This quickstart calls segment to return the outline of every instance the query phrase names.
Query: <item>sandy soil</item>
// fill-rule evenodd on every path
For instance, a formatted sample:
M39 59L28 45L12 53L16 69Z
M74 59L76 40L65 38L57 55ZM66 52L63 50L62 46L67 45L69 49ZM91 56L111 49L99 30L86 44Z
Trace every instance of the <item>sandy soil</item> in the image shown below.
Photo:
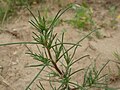
M25 88L30 82L35 75L39 70L39 68L25 68L25 66L30 64L37 63L37 62L32 59L32 58L25 54L27 51L26 47L23 45L12 45L10 46L1 46L0 49L0 90L24 90ZM76 58L87 54L91 56L89 57L91 58L83 60L77 64L74 68L75 69L81 67L85 67L91 64L95 58L99 55L99 57L97 59L96 63L99 69L107 60L116 60L114 56L113 57L113 52L118 51L116 52L120 52L120 21L117 25L118 30L114 30L111 28L107 27L102 31L101 31L103 36L105 36L101 39L98 39L95 37L91 40L86 39L82 42L81 43L82 47L77 50L75 57ZM27 21L31 19L31 15L25 10L21 10L15 18L7 23L5 25L2 29L4 30L0 32L0 43L18 42L25 41L33 41L32 36L32 31L34 31L34 29ZM64 28L65 30L66 28L65 41L72 42L76 42L80 40L84 35L88 33L89 32L81 32L70 25L63 23L62 25L58 25L55 29L57 33L61 34ZM120 87L120 75L118 78L118 70L115 63L114 62L110 62L106 67L104 71L102 72L104 73L108 72L110 75L110 85L114 87ZM93 4L93 5L96 10L95 9L96 16L96 20L98 20L98 23L101 23L100 19L101 21L102 16L107 15L104 17L110 17L106 14L107 12L106 8L99 4L99 3L96 5ZM66 12L63 16L62 18L71 18L72 13L70 12ZM27 45L33 50L35 50L36 46L31 45ZM33 90L37 90L35 87L35 85L33 85L32 88ZM58 10L54 10L51 14L55 13ZM76 78L77 78L81 75L79 75L77 73ZM110 18L106 19L109 20L109 19ZM45 89L48 90L50 89ZM24 11L24 15L23 13Z

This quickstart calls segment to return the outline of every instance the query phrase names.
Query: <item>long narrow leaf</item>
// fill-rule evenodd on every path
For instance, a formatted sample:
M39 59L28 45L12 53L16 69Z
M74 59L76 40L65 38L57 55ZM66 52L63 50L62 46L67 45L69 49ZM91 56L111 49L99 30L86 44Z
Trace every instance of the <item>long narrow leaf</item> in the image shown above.
M30 87L38 77L42 71L43 71L46 66L43 66L42 68L38 73L29 84L25 90L28 90Z
M10 43L0 44L0 46L4 46L11 45L20 44L18 45L23 44L40 44L37 42L16 42L14 43Z
M64 55L66 53L76 46L76 45L80 45L78 44L91 34L96 30L94 30L92 31L84 37L74 45L70 47L70 48L65 51L67 52L65 52L59 57L57 61L59 61L59 59L61 59Z
M28 8L27 8L33 17L37 23L38 25L39 23L37 19L30 9Z
M83 69L79 69L70 74L70 76L71 76L79 72L80 71L85 70Z
M45 64L40 64L38 65L29 65L24 67L39 67L44 65Z
M105 67L109 62L111 60L108 60L105 65L101 68L96 77L97 78Z
M85 55L81 57L76 60L70 64L70 66L74 64L82 59L86 57L89 57L89 55Z

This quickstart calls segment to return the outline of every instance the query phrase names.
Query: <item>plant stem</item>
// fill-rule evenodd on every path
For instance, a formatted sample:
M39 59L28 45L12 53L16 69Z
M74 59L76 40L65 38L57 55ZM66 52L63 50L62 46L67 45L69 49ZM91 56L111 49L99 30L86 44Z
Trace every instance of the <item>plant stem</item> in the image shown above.
M47 48L48 53L52 63L54 66L54 67L59 74L62 75L62 73L55 62L53 61L52 56L50 52L50 49Z

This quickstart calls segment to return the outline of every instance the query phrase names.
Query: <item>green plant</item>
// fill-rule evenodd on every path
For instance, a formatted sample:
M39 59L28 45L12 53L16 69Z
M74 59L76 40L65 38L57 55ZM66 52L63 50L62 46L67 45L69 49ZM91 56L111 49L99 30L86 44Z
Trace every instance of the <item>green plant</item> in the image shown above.
M115 62L118 69L118 74L120 77L120 54L118 52L114 52L113 54L117 60L118 61L113 61Z
M102 39L103 37L102 33L98 30L95 32L95 36L99 39Z
M11 4L10 2L6 1L7 2L4 1L0 3L1 4L0 9L0 21L2 22L0 22L3 26L4 21L8 18L7 17L11 16L14 11L13 8L10 8Z
M19 6L21 6L30 5L34 2L38 0L31 0L33 1L27 0L6 0L7 4L9 1L10 4L16 6L14 7Z
M50 18L48 14L50 11L51 10L47 7L43 8L44 7L40 7L42 8L41 13L42 12L44 16L45 19L46 17L46 23L49 24L51 23L54 18L55 17L51 17L50 15ZM55 26L57 26L61 24L62 23L62 19L58 18L58 19L55 24Z
M96 61L94 61L94 64L89 66L85 72L84 76L83 87L89 88L88 89L93 87L98 88L105 88L107 84L108 83L104 83L106 82L104 81L107 74L103 75L100 75L103 70L109 62L109 61L105 63L101 69L99 70L97 70L96 63ZM90 66L91 66L91 67L90 68Z
M113 54L117 59L118 60L120 61L120 56L118 52L114 52Z
M117 16L117 10L118 6L113 5L109 7L109 13L111 17L110 24L110 26L114 29L116 29L116 24L119 22L116 20Z
M31 6L34 2L39 3L39 2L43 2L45 0L1 0L0 3L0 22L3 26L4 23L9 17L14 15L15 13L16 15L17 10L24 6Z
M5 12L5 10L4 9L0 7L0 19L1 21L4 16Z
M92 12L92 7L91 9L87 3L83 3L80 5L74 4L72 8L75 10L75 15L73 19L71 20L70 21L71 24L75 27L79 29L85 30L89 30L93 29L94 23L92 16L93 10Z
M38 89L43 90L45 90L45 86L43 85L41 80L49 82L49 87L53 90L87 90L86 87L90 87L97 84L97 81L104 77L105 76L100 76L101 71L102 71L107 64L108 62L98 71L97 72L96 67L95 65L92 69L92 71L89 66L86 71L84 76L84 80L83 85L81 85L77 82L73 80L72 79L75 74L81 71L85 70L85 68L80 68L76 70L73 70L72 66L76 63L80 61L82 59L89 56L90 55L85 55L77 59L74 59L74 56L76 53L77 48L81 46L80 43L92 33L96 30L91 31L91 32L81 39L76 43L65 43L64 40L64 32L62 33L61 38L57 38L58 33L55 33L54 30L55 24L62 14L64 13L72 7L71 5L70 5L65 8L60 10L56 15L52 22L49 24L47 24L47 22L45 18L43 17L41 17L39 10L37 19L34 14L29 10L34 19L34 20L29 21L34 27L37 31L37 33L33 32L34 36L33 35L34 42L20 42L12 43L0 44L0 46L10 45L17 44L25 44L25 45L29 52L26 54L29 54L34 60L38 61L38 64L36 65L29 65L25 67L37 67L41 68L40 70L29 84L26 88L25 90L31 90L31 86L35 81L35 80L39 78L40 79L38 84L37 85ZM38 50L38 52L35 52L30 49L27 45L28 44L35 44ZM45 75L41 77L39 77L41 73L45 73ZM69 52L72 50L72 53ZM42 47L42 49L39 48Z

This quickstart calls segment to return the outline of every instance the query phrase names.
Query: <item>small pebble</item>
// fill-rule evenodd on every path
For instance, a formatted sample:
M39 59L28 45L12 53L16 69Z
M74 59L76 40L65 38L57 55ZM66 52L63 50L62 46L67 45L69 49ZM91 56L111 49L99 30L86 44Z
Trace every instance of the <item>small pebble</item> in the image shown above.
M3 68L4 67L0 66L0 74L2 72Z
M2 65L1 67L0 65L0 69L3 69Z

